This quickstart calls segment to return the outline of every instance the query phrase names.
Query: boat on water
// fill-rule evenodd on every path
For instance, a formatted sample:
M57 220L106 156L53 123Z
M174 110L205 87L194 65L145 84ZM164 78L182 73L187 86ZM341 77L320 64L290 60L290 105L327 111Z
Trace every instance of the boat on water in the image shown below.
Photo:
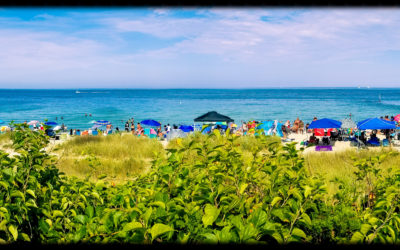
M80 91L76 90L75 94L76 92L76 94L81 93Z

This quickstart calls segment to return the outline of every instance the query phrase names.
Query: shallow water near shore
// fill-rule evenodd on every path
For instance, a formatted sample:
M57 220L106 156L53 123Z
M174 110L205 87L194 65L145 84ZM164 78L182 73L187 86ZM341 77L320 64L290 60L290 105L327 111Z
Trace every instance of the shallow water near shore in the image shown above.
M248 120L293 120L299 117L307 123L315 116L319 118L344 119L351 113L353 120L358 121L371 117L387 115L392 116L400 113L400 88L395 89L337 88L310 88L306 89L153 89L80 89L78 94L75 89L63 90L0 90L0 119L7 123L13 120L17 122L46 119L64 124L70 128L86 129L92 126L92 120L109 120L116 126L123 128L125 121L133 116L136 122L146 119L153 119L159 121L163 124L193 124L193 119L209 111L215 111L231 117L237 122Z

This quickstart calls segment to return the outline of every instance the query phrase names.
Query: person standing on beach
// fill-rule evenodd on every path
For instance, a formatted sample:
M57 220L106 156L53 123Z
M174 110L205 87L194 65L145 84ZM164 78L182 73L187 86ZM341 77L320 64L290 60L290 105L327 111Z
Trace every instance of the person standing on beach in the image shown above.
M131 132L133 133L135 130L135 126L133 122L131 124Z
M135 134L140 135L142 134L142 128L139 122L137 124L137 133Z
M167 133L169 133L171 129L170 124L167 124Z
M129 132L129 123L130 122L126 121L125 126L125 131L128 132Z

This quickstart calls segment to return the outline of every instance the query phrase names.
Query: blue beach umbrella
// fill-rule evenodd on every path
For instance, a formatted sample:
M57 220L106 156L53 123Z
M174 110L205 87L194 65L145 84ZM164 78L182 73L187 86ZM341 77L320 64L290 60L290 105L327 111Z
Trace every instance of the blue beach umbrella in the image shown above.
M52 126L58 125L58 123L51 121L49 122L45 122L45 125Z
M154 120L144 120L140 122L142 125L153 126L159 126L162 124Z
M342 122L336 120L325 118L321 119L315 121L312 121L309 127L309 129L320 128L328 129L329 128L340 128L342 124Z
M109 121L105 120L99 120L94 123L97 125L107 125L111 124Z
M389 121L377 118L368 118L370 119L366 119L357 123L357 128L361 130L372 129L395 129L396 127L395 122L393 121Z
M178 128L180 129L184 132L187 132L194 131L194 128L191 126L186 125L182 125Z

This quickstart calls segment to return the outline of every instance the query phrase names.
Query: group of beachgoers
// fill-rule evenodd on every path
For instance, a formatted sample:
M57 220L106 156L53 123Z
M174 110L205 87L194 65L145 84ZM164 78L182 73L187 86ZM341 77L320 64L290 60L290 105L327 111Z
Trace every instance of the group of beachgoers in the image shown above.
M400 141L400 135L393 129L371 130L367 132L358 130L356 128L342 129L309 129L310 123L306 123L298 117L292 122L290 120L282 121L269 121L273 124L270 131L263 131L264 134L277 135L281 136L283 141L289 141L294 140L287 137L291 134L305 134L310 135L308 139L302 142L305 145L311 144L317 145L320 143L328 145L333 141L339 140L343 140L343 135L347 135L346 139L352 138L365 144L369 143L371 144L375 143L378 145L380 141L377 135L381 134L385 136L386 140L390 143L396 135ZM124 132L138 136L164 139L173 130L178 130L178 126L174 124L172 127L170 124L161 125L146 129L140 122L136 123L133 117L125 121L123 120L120 122L124 123ZM229 127L230 133L239 136L257 134L258 129L258 125L265 122L253 120L254 121L242 121L240 126L232 122L226 122L208 123L209 128L202 133L210 133L216 129L225 132ZM120 127L115 127L110 123L101 129L100 127L93 127L82 131L79 129L69 129L70 136L79 135L98 135L102 134L106 135L114 133L121 133ZM32 130L44 130L48 135L53 136L57 135L51 129L46 129L43 123L36 123L32 125ZM396 117L387 115L379 118L389 121L394 121ZM67 128L63 123L59 128L60 131L67 132ZM92 117L92 114L85 114L85 117ZM312 121L319 120L315 116ZM200 130L198 126L194 130ZM63 121L63 116L59 118ZM351 121L351 113L350 118Z

